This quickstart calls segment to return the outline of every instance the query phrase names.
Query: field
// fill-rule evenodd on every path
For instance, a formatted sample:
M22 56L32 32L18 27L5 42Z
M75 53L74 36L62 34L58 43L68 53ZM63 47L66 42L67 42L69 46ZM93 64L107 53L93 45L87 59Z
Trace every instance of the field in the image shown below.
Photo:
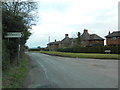
M120 54L101 54L87 53L71 53L61 52L47 51L40 51L40 53L49 54L50 55L61 56L65 57L78 58L86 58L99 59L117 59L115 60L120 59Z

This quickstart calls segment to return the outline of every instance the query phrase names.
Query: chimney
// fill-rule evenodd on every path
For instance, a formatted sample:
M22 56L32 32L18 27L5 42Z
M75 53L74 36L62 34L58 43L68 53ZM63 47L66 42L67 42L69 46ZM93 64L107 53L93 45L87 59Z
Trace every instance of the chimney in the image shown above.
M68 37L68 34L65 34L65 37Z
M88 32L88 30L86 29L84 29L84 32Z

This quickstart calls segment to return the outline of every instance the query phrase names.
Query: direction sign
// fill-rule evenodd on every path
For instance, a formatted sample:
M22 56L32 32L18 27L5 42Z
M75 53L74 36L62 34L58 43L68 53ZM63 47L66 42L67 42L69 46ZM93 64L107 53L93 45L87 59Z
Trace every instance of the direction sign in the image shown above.
M19 38L23 37L23 33L21 32L7 32L7 35L6 33L5 38Z

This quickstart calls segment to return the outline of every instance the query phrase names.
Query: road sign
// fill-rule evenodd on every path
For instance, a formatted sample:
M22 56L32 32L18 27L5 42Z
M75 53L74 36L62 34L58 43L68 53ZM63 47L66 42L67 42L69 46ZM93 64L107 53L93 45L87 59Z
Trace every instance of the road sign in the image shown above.
M20 38L24 36L25 35L21 32L7 32L5 36L6 39L7 37L8 41L9 44L9 41L10 38L17 38L18 40L18 56L17 65L18 63L20 51Z
M23 33L21 32L7 32L7 35L6 33L5 38L19 38L23 37Z

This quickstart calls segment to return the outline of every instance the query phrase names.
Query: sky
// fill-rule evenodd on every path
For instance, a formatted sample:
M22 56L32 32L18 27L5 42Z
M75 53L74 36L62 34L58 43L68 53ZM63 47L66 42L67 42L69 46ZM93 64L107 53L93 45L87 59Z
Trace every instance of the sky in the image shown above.
M50 42L54 42L56 38L57 42L58 41L62 40L65 36L65 34L69 34L70 39L71 38L75 38L77 34L77 32L80 32L82 34L84 29L88 29L88 33L91 34L96 34L100 36L105 39L105 36L108 35L109 30L110 32L117 31L118 29L118 4L119 0L38 0L37 3L38 1L37 25L33 26L31 32L32 34L27 41L26 45L30 48L35 48L39 46L42 47L47 47L47 45L49 42L49 36L50 38Z

